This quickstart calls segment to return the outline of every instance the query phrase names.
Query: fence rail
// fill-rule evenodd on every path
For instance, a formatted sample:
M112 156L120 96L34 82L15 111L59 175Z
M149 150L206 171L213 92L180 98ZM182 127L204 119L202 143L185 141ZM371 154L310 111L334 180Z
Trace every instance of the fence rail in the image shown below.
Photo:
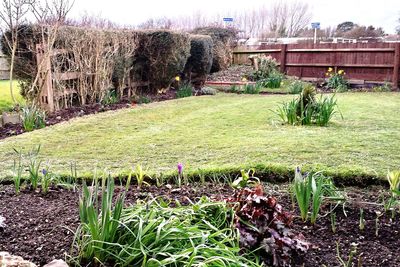
M394 90L399 88L400 50L400 43L358 43L356 44L301 44L265 45L256 50L254 49L238 48L233 54L233 62L236 64L250 64L249 56L262 54L269 55L277 60L281 71L289 75L312 80L324 79L328 67L334 68L335 70L342 69L346 72L346 77L351 81L357 83L391 83Z

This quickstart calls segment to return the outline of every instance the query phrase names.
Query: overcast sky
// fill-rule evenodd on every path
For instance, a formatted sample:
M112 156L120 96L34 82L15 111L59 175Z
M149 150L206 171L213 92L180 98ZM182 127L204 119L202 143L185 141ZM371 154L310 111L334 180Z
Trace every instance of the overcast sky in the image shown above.
M275 0L209 0L184 1L180 0L141 0L137 1L133 0L75 0L75 5L71 14L74 18L86 11L90 14L101 16L123 25L129 25L141 23L149 18L160 17L173 17L183 15L188 15L199 10L211 14L221 14L221 16L228 11L246 8L250 8L264 5L267 6L274 2ZM373 25L377 27L383 27L387 33L394 33L398 18L400 17L400 0L324 0L309 0L305 2L309 3L313 14L313 21L321 22L321 27L334 26L344 21L352 21L359 24L366 25ZM285 0L290 2L296 0Z

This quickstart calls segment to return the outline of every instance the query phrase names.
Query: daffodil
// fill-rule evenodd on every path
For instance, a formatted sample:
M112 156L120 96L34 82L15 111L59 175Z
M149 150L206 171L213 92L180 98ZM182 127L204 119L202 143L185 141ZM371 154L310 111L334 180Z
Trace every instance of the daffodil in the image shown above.
M174 78L176 79L174 80L179 82L180 81L180 77L178 76L177 76Z
M344 70L339 70L338 73L339 75L343 75L344 74Z
M333 68L329 67L328 70L328 72L332 72L333 70Z
M242 82L247 82L248 81L247 78L243 77L242 80Z
M330 76L329 75L328 71L327 73L325 73L326 76Z

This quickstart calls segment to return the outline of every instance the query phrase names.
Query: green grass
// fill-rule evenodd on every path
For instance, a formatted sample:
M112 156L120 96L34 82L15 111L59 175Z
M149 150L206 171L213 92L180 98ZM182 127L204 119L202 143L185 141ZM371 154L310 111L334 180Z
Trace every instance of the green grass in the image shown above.
M9 82L8 80L6 81L0 81L0 113L4 112L2 111L7 111L13 108L14 105L11 98L10 90L9 86ZM23 104L24 102L23 98L22 97L19 92L19 89L18 82L14 80L13 85L14 90L13 91L15 96L18 103Z
M12 165L13 148L28 150L37 144L42 144L41 154L44 160L50 162L53 171L68 175L70 163L75 160L80 174L91 172L97 167L101 170L107 168L113 172L127 171L135 164L140 163L150 171L167 173L175 170L178 162L184 163L185 169L194 171L200 168L210 171L224 169L236 170L242 167L256 166L257 169L268 167L284 172L290 170L290 175L295 165L302 165L304 170L312 168L325 171L333 176L358 178L375 176L384 177L388 169L395 169L399 167L400 157L400 117L398 111L400 104L400 94L392 93L346 93L337 95L339 107L344 117L343 121L337 113L329 127L302 126L291 126L281 125L278 118L269 109L276 109L278 104L295 96L276 95L272 96L224 94L213 96L193 97L139 106L133 109L126 109L84 117L22 135L0 140L0 177L8 175Z

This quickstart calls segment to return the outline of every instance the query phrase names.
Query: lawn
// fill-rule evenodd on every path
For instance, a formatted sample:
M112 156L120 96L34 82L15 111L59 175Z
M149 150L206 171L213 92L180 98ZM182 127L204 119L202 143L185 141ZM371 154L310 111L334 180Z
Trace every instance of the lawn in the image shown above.
M76 162L80 174L106 169L117 172L130 169L133 164L140 163L149 168L150 172L170 172L175 169L178 162L184 163L185 169L194 171L200 168L209 170L248 167L256 165L290 169L298 165L325 171L335 176L351 177L374 176L384 177L388 169L398 168L400 160L400 116L397 115L400 104L400 94L392 93L346 93L337 95L344 121L336 114L330 127L298 127L281 125L276 116L270 110L275 109L278 104L293 97L289 95L250 95L220 94L213 96L193 97L151 104L74 119L68 122L0 141L0 176L9 175L12 164L13 148L28 150L38 143L42 145L41 157L51 165L51 170L59 173L68 174L71 162Z
M14 107L11 97L9 85L9 80L3 81L0 80L0 113L3 111L7 111L11 109L12 109L13 105ZM13 84L14 91L13 89L13 91L16 98L17 102L21 104L24 103L22 96L19 93L19 89L17 81L16 80Z

